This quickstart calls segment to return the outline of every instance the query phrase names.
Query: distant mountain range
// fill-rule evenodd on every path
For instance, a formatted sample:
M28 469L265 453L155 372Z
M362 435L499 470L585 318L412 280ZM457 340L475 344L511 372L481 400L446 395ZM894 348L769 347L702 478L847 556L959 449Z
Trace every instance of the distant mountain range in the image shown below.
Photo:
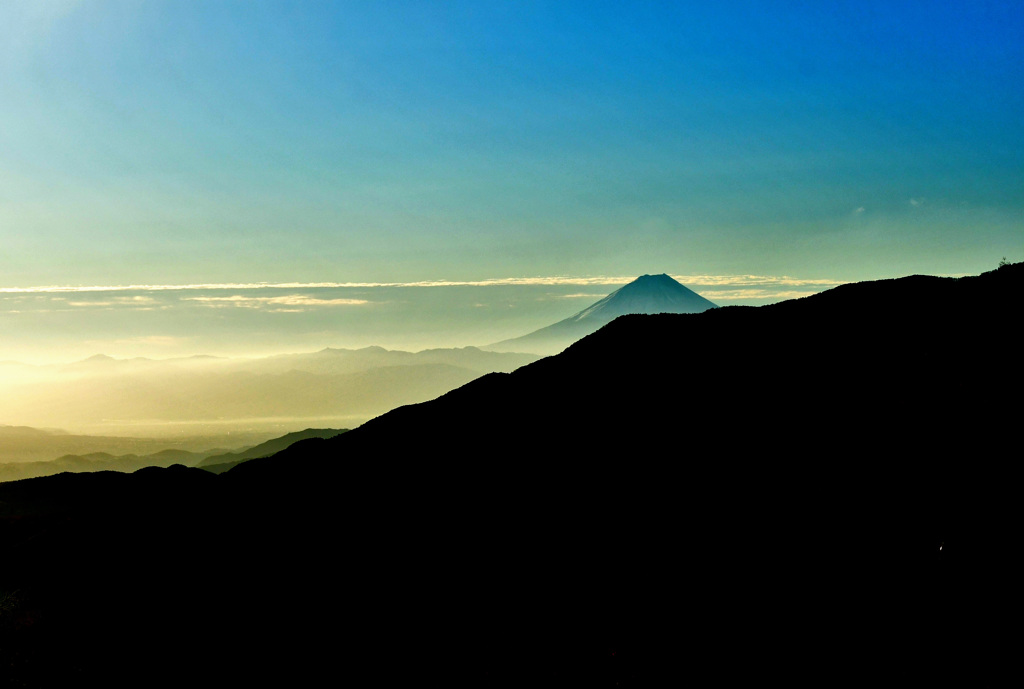
M529 352L539 354L549 354L556 353L576 341L594 332L619 316L631 314L684 313L699 313L718 306L687 288L666 274L642 276L613 292L606 297L568 318L523 336L488 345L483 349L506 352Z
M251 432L236 430L198 436L184 435L156 438L73 434L63 430L50 428L44 429L22 426L0 425L0 467L8 463L45 463L65 455L88 455L98 453L105 453L116 456L144 456L156 454L164 450L178 450L203 456L221 453L242 447L248 447L264 441L275 435L262 432Z
M356 350L334 349L253 359L198 357L165 360L135 359L120 360L101 355L68 365L40 367L22 366L17 373L21 383L9 385L0 401L0 419L14 425L67 427L102 434L151 434L176 427L192 434L202 423L274 431L284 426L352 426L401 405L428 400L487 373L512 370L537 359L537 355L487 352L474 347L426 350L414 353L371 347Z
M52 457L61 448L73 447L78 448L102 447L112 450L123 446L146 447L164 447L164 449L146 454L125 454L115 455L105 451L87 452L83 454L63 454L55 459L40 461L0 461L0 482L53 475L64 472L80 473L106 471L131 472L148 467L168 467L172 465L197 466L214 473L221 473L245 461L272 455L301 440L312 438L329 438L343 433L347 429L308 429L291 433L231 452L216 448L199 451L167 448L172 439L125 438L94 436L75 436L22 427L0 427L0 457L26 455ZM244 434L235 438L236 442L244 438Z
M845 285L813 296L763 307L722 307L695 314L626 315L564 350L508 373L490 373L428 402L400 407L336 438L301 440L273 457L250 460L220 475L179 466L124 473L71 474L0 484L0 595L7 595L0 627L0 661L17 685L60 686L96 679L107 685L135 686L158 669L164 682L187 682L201 676L303 687L329 677L352 685L413 686L435 678L459 687L745 685L781 677L790 686L1018 686L1018 640L1005 626L1019 615L1019 394L1024 380L1014 322L1024 290L1024 263L980 275L956 279L920 276Z

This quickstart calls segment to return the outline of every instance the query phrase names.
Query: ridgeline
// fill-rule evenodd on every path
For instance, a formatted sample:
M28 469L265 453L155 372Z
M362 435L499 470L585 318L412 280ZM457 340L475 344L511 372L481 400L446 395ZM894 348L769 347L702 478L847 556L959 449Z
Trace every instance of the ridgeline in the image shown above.
M430 402L398 408L336 438L304 440L271 457L251 460L219 475L180 466L125 474L71 474L0 484L0 595L9 594L0 622L0 660L23 686L47 686L90 678L109 684L178 680L282 681L298 686L323 680L384 686L437 683L449 686L665 686L682 682L744 684L775 677L797 686L865 685L998 686L1017 683L1016 638L1004 630L1017 614L1019 498L1015 482L1022 371L1012 321L1024 292L1024 263L958 279L921 276L846 285L810 297L763 307L724 307L701 313L623 316L556 355L507 373L491 373Z

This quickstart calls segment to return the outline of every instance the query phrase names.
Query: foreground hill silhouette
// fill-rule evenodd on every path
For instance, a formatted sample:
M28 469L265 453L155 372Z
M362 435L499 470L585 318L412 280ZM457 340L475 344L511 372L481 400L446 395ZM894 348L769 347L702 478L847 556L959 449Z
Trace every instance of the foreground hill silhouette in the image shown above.
M643 275L581 311L563 320L523 336L488 345L485 349L501 352L527 352L541 354L557 353L574 342L594 332L614 319L626 314L698 313L716 307L714 303L690 290L666 274L654 275Z
M345 432L349 429L316 429L311 428L300 431L292 432L278 438L275 438L240 452L218 454L206 457L194 465L217 474L227 471L241 463L255 459L271 456L287 448L297 442L311 438L330 439Z
M1006 627L1018 614L1020 500L1016 480L1021 374L1012 320L1024 291L1024 264L961 279L920 276L847 285L811 297L764 307L727 307L696 314L622 317L561 353L505 374L489 374L430 402L400 408L331 440L305 440L270 458L253 459L219 476L182 466L123 474L64 475L0 485L0 546L8 562L0 572L0 592L10 592L0 658L28 686L101 676L106 683L189 679L310 683L325 677L357 685L540 686L668 686L681 683L738 685L775 677L795 686L876 685L1017 686L1016 637Z

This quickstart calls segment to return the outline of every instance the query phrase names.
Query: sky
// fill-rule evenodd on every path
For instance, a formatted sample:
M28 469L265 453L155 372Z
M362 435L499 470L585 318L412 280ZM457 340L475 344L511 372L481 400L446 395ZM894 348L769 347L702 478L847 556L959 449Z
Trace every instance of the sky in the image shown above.
M720 305L769 303L847 282L914 274L973 275L1024 255L1024 5L1019 2L599 2L329 2L106 0L7 0L0 4L0 359L39 361L104 353L120 356L255 353L376 344L405 348L482 344L522 334L578 311L630 279L645 273L668 273Z

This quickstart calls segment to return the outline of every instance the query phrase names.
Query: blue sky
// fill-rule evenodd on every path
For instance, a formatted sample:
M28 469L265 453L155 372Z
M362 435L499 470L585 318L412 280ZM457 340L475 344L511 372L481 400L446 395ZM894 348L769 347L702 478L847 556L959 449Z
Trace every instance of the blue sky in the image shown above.
M210 2L17 0L0 5L0 288L251 283L401 283L444 280L477 281L522 277L621 277L664 272L684 276L785 276L828 283L923 273L962 274L992 269L1001 257L1024 261L1024 10L1020 2L608 2ZM24 346L43 326L0 298L0 359ZM153 321L149 337L170 337L171 321ZM499 301L495 289L478 288L477 301ZM444 320L443 299L432 296L433 318Z

